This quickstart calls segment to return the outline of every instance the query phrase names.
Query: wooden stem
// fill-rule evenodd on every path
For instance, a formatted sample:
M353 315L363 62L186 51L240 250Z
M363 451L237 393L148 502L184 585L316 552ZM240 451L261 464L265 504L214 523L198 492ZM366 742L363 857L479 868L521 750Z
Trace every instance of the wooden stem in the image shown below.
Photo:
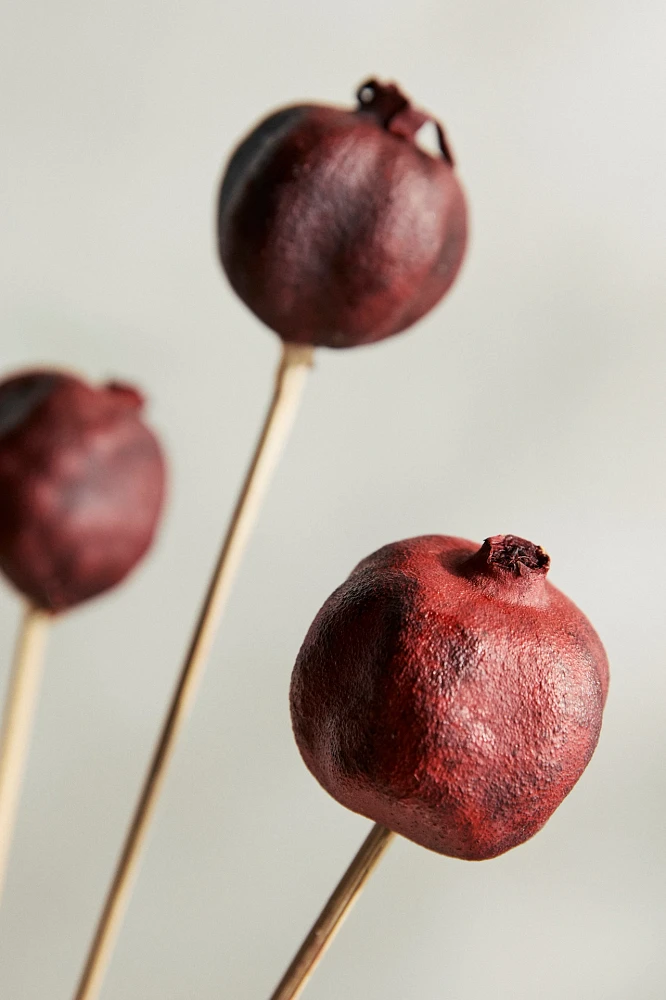
M40 683L49 614L28 605L25 611L18 638L5 705L0 740L0 901L2 896L20 795L21 785L27 756Z
M371 874L394 837L394 833L381 825L375 824L323 909L276 989L271 996L271 1000L295 1000L301 993Z
M75 996L76 1000L92 1000L98 996L119 928L128 902L143 846L177 738L195 696L223 609L269 482L292 425L308 370L312 366L313 347L285 344L279 366L274 393L254 455L232 517L194 634L117 866Z

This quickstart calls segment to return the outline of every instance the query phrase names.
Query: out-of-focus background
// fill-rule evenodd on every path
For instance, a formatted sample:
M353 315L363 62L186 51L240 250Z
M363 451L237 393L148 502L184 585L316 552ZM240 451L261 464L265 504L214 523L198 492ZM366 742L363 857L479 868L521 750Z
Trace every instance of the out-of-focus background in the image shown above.
M445 122L471 205L472 239L464 270L446 302L413 331L372 348L319 353L301 413L237 582L198 703L177 754L104 993L104 1000L259 1000L267 996L370 825L329 799L302 765L290 732L287 691L292 662L314 613L360 558L387 541L434 531L479 539L497 532L516 532L544 545L552 556L552 579L584 609L607 644L613 683L598 752L579 784L537 838L497 860L475 865L438 857L403 840L393 846L307 990L308 1000L534 1000L662 1000L666 986L666 896L665 429L666 21L662 0L560 0L559 4L441 0L316 4L308 0L168 3L27 0L4 8L0 22L0 356L3 373L34 362L70 365L93 378L122 377L143 386L171 459L171 501L157 549L126 586L59 622L53 631L0 928L0 996L13 1000L69 1000L120 844L268 398L279 346L229 291L215 259L213 220L217 183L228 151L255 120L276 105L306 99L351 104L354 88L370 74L393 79ZM4 690L21 604L5 586L0 593L0 695Z

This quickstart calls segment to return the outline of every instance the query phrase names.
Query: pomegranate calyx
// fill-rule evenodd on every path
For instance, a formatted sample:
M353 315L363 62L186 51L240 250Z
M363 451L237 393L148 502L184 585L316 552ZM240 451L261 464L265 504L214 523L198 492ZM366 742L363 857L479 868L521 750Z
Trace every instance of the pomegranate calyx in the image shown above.
M511 535L498 535L487 538L484 542L479 554L487 563L509 572L515 576L524 576L531 572L547 573L550 565L550 558L541 547L525 539Z
M496 535L486 539L480 549L463 562L461 573L489 596L512 603L531 604L537 606L545 599L545 580L550 564L550 558L540 546L514 535Z
M357 90L357 98L359 103L358 112L372 114L387 131L408 141L413 141L421 127L429 121L435 127L442 156L453 167L454 160L440 123L427 113L413 107L395 84L391 83L384 84L374 79L369 79Z
M113 380L106 383L104 387L108 392L112 394L116 401L129 410L137 412L141 412L145 405L145 400L143 395L132 386L122 382Z

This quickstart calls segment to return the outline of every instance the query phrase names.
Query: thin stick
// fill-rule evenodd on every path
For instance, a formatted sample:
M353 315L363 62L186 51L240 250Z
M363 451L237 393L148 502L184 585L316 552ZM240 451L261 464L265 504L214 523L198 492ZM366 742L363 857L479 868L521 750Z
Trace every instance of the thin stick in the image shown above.
M126 839L106 900L75 996L76 1000L92 1000L98 996L136 874L142 849L178 736L195 696L224 606L270 479L291 428L308 371L312 364L314 350L310 347L286 343L278 369L274 393L253 458L233 514L194 634Z
M5 705L0 740L0 901L3 892L21 788L40 683L49 614L28 605L25 611L19 633Z
M371 874L394 837L394 833L381 825L375 824L323 909L273 994L270 1000L295 1000L301 993Z

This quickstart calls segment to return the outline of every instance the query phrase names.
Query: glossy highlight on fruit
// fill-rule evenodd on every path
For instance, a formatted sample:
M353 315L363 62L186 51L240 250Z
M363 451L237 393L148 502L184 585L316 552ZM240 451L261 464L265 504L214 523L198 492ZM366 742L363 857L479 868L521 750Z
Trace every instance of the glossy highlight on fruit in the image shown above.
M141 420L142 397L135 389L115 382L96 388L62 371L41 369L23 372L0 383L0 570L35 606L54 612L64 611L115 586L129 573L149 548L159 521L165 490L165 462L157 439Z
M442 127L427 114L414 108L395 85L370 80L359 89L356 110L312 104L283 108L262 121L238 147L229 162L220 190L218 220L219 256L233 288L250 309L285 341L319 346L349 347L376 342L406 329L434 307L450 287L462 263L467 237L466 204ZM433 122L438 137L439 155L432 155L417 144L416 135L426 122Z
M586 617L546 579L550 559L541 548L514 535L488 537L482 546L456 537L424 536L388 545L363 560L321 608L306 637L293 670L290 699L294 734L305 763L324 788L343 805L438 853L469 860L491 859L527 840L542 827L582 774L597 744L608 686L608 664L602 644Z

